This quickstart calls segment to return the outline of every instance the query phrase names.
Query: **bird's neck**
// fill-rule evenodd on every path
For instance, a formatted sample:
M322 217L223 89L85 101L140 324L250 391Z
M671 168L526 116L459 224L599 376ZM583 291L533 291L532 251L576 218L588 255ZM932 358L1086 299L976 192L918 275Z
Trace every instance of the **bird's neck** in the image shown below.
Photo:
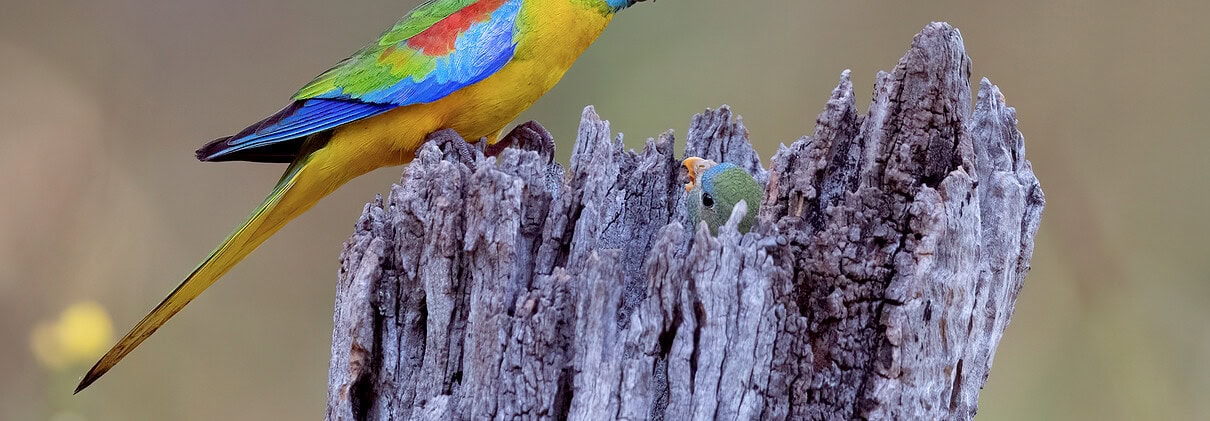
M514 59L524 60L538 58L548 60L565 61L568 66L596 40L612 20L614 13L606 8L604 12L599 6L605 4L600 0L524 0L518 19L518 43Z

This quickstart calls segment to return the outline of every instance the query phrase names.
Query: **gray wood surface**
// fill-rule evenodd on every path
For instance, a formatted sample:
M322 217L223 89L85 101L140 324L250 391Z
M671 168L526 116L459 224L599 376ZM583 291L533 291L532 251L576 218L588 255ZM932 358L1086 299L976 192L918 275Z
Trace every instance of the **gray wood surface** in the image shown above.
M686 153L747 167L767 189L756 229L741 237L734 228L742 209L716 237L684 220L684 173L670 132L648 141L641 152L628 150L590 106L585 110L568 169L553 162L554 141L537 123L522 124L490 158L449 131L435 133L388 196L368 204L343 252L336 302L327 418L331 420L558 419L971 419L1028 268L1045 198L1026 158L1013 111L995 86L983 79L972 109L969 62L959 31L939 22L924 28L893 72L879 74L870 111L859 115L847 71L819 116L815 133L779 149L766 172L741 121L725 106L692 118Z

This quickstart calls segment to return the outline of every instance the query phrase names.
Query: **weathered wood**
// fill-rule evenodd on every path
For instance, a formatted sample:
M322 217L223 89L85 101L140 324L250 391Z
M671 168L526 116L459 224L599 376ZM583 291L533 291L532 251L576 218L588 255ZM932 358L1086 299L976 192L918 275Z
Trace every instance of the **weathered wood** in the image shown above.
M435 133L388 196L368 205L342 255L330 371L328 420L484 419L970 419L1028 269L1044 199L1027 160L1014 113L997 89L984 78L971 113L970 66L959 32L943 23L927 26L893 72L879 74L870 112L859 116L847 71L819 117L815 133L779 150L766 173L741 121L725 107L694 117L687 139L687 153L746 166L768 188L755 230L742 236L734 229L743 209L714 238L704 226L684 226L684 171L674 154L672 133L648 141L642 152L627 151L591 107L585 110L568 171L552 161L554 140L537 124L522 125L488 158L450 131Z

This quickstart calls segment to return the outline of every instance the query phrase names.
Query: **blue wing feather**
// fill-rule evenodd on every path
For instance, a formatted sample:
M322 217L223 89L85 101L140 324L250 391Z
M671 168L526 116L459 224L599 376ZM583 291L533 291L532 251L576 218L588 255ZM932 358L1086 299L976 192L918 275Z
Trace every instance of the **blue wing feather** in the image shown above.
M297 102L278 113L232 137L220 139L208 144L198 151L199 159L213 161L253 149L260 148L322 132L355 121L381 114L395 107L391 105L349 101L327 100L320 99Z
M209 161L242 159L272 162L288 161L289 156L282 156L280 143L303 138L359 120L379 115L397 107L437 101L460 89L474 84L494 74L510 62L514 55L516 43L515 36L516 19L521 7L522 0L508 0L493 12L490 19L472 25L455 38L455 49L443 56L416 55L414 60L434 60L433 69L426 74L406 76L395 82L364 92L348 92L347 87L357 83L355 79L367 77L364 72L379 70L383 64L376 63L386 48L409 48L405 38L390 46L372 45L320 76L296 95L296 103L233 136L216 140L199 149L197 158ZM316 94L300 95L314 85L321 82L336 87ZM269 158L258 157L256 150L261 148L274 152Z

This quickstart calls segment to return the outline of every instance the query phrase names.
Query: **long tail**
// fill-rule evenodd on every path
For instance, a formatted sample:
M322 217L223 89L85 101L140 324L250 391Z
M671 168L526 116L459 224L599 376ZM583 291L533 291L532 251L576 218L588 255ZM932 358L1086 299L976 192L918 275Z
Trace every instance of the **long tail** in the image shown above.
M356 175L342 173L340 166L324 161L323 149L300 158L291 165L270 194L248 219L223 242L173 291L105 354L85 375L74 392L80 392L101 377L174 315L288 222L308 210L322 198Z

